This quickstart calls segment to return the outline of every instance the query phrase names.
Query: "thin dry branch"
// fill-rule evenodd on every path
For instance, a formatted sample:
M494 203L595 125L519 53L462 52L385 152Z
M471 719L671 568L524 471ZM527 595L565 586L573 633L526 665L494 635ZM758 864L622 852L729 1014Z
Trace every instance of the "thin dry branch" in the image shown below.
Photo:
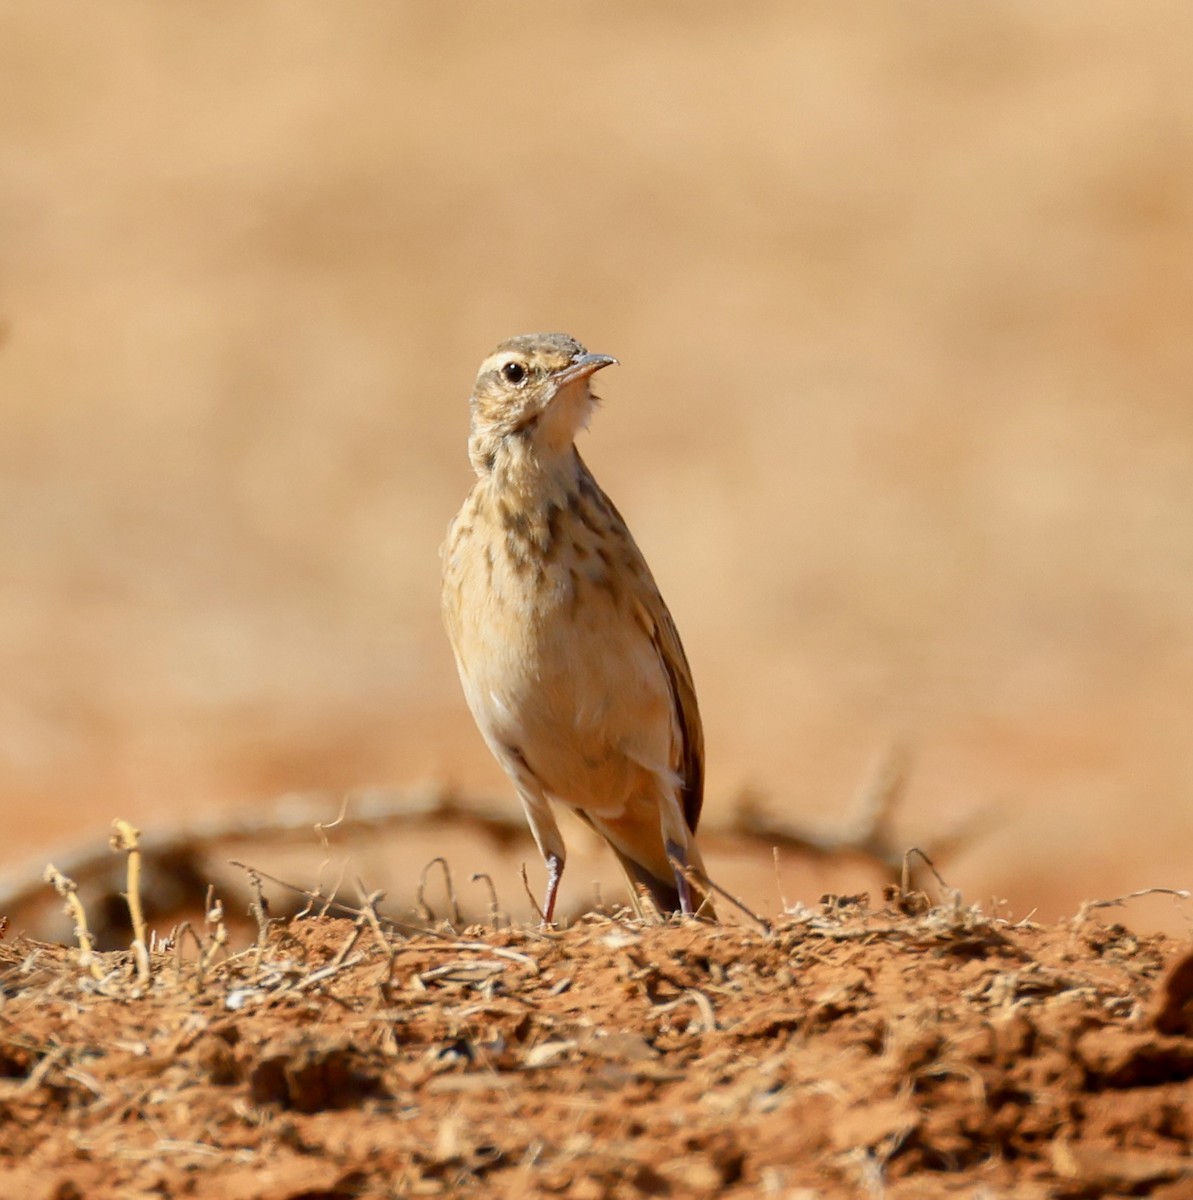
M911 762L907 749L897 745L878 758L875 768L860 788L857 800L858 817L838 831L814 831L764 810L753 796L742 798L725 830L740 837L765 842L773 848L786 848L818 859L841 858L860 859L879 867L890 880L908 888L914 881L914 872L909 873L904 843L897 839L893 827L895 814L906 796ZM943 859L972 842L990 823L992 813L986 809L949 832L925 842L934 858ZM928 862L928 855L920 851L921 856Z

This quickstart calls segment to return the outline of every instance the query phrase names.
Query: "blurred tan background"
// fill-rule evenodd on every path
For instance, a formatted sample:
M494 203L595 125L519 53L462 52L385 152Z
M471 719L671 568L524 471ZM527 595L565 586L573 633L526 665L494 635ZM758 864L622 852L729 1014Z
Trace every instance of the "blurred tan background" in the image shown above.
M150 828L261 808L281 793L346 791L437 780L514 801L468 718L438 619L438 544L468 485L466 400L478 361L513 332L560 328L621 359L582 451L635 530L682 630L697 677L708 737L709 823L746 791L801 822L841 823L877 754L902 741L915 757L899 833L920 842L988 808L991 825L947 870L969 897L1006 896L1016 912L1069 913L1079 900L1157 884L1193 886L1193 90L1187 78L1193 11L1181 4L848 5L259 3L78 5L51 2L0 9L0 490L0 778L4 866L64 842L101 841L118 813ZM790 869L786 891L809 901L824 881Z

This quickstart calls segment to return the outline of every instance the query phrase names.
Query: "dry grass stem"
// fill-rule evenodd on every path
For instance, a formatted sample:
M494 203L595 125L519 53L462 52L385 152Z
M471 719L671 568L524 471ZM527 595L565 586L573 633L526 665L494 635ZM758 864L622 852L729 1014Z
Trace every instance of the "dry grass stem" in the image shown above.
M358 924L363 920L371 930L375 942L386 960L386 972L379 985L382 996L386 1004L392 1003L393 976L396 957L396 949L391 939L386 937L377 912L377 906L384 897L384 892L379 890L364 894L361 906L361 916L357 918Z
M546 917L544 912L533 892L529 881L526 863L522 862L520 866L520 875L525 893L533 910L537 915L541 924L546 925Z
M146 985L150 978L150 962L147 929L141 895L141 854L139 846L140 831L123 819L115 819L113 823L113 833L110 839L111 848L127 855L127 888L125 895L133 931L132 949L136 960L138 977Z
M264 894L261 876L255 869L249 868L247 874L254 898L250 903L249 910L257 925L257 934L255 942L256 962L260 965L268 943L271 924L268 908L268 901Z
M500 926L501 911L494 882L490 874L486 872L474 872L470 877L470 882L483 882L487 888L489 901L488 908L490 925L496 931Z
M423 867L417 892L417 902L420 914L430 923L435 922L435 914L426 901L425 896L429 873L433 867L439 866L442 871L451 915L448 923L454 930L462 927L463 921L454 886L454 880L450 866L444 856L436 856Z
M317 899L325 905L318 915L322 917L333 912L340 916L359 917L360 908L342 901L330 899L318 891L312 891L240 861L230 860L230 865L247 872L253 872L260 878L297 895L309 899ZM378 920L386 927L394 931L409 934L419 934L427 932L418 926L378 913Z
M1169 895L1180 903L1193 898L1193 893L1188 890L1165 887L1150 887L1131 892L1122 896L1107 899L1087 900L1080 907L1075 919L1080 924L1087 920L1093 911L1104 908L1117 907L1124 907L1128 901L1155 895Z
M724 899L745 916L762 934L769 935L772 931L771 923L752 910L739 898L733 895L706 874L689 865L682 864L677 859L671 858L672 868L681 873L692 883L703 889L710 891ZM696 916L701 915L697 911Z
M956 907L960 902L961 896L959 890L954 888L944 879L927 853L918 847L913 846L906 850L903 857L903 864L900 877L900 888L904 895L910 895L913 890L914 871L912 865L913 858L918 858L928 868L941 890L942 894Z
M64 875L51 863L44 868L44 878L58 893L63 899L66 913L72 920L79 947L79 961L91 974L96 981L102 980L105 973L96 958L93 941L90 934L85 910L77 894L77 884L71 879Z

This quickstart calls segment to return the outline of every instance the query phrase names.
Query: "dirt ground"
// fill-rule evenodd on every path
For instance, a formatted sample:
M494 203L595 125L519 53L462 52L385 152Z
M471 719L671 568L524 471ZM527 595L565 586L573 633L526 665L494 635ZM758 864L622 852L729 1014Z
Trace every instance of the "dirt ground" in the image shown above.
M402 932L366 909L354 920L316 914L268 924L251 947L229 955L216 917L141 957L127 950L80 960L77 952L21 939L0 941L0 1194L30 1200L183 1196L213 1200L341 1200L422 1195L618 1197L854 1197L923 1200L947 1196L1036 1199L1136 1196L1178 1200L1193 1193L1193 955L1165 935L1138 936L1090 911L1051 926L994 919L954 898L942 906L893 890L880 908L844 898L768 921L646 923L593 913L562 932L480 926Z

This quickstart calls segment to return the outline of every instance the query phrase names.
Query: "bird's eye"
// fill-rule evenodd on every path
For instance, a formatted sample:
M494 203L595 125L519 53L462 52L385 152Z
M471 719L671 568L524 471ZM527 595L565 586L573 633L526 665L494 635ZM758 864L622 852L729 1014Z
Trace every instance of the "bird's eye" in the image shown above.
M509 361L501 369L501 373L507 382L514 385L519 385L524 382L527 376L527 371L525 366L521 363L517 361Z

